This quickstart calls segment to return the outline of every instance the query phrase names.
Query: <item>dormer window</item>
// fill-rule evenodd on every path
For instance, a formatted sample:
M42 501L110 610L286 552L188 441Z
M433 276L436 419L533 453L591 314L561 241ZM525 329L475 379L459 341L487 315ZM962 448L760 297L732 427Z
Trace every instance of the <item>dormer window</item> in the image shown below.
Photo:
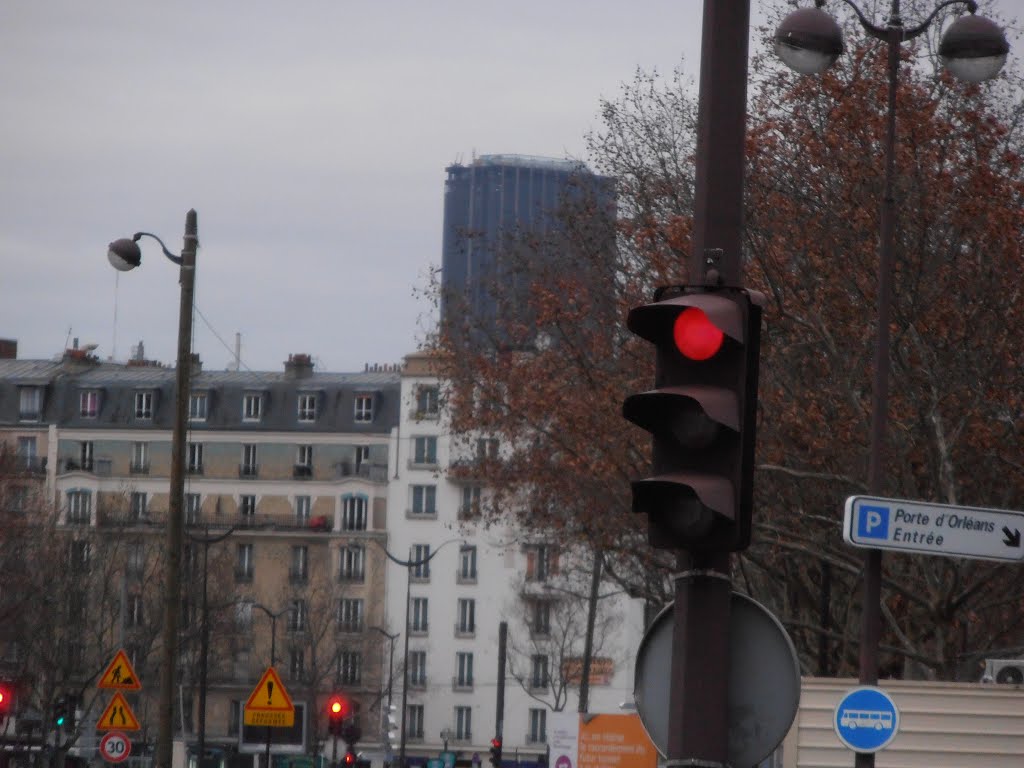
M97 418L99 407L99 392L96 390L85 390L80 392L80 410L79 415L83 418Z
M135 393L135 419L150 420L153 418L153 403L154 399L152 391L140 391Z
M208 396L206 392L194 392L190 394L189 409L189 417L190 421L206 421L208 412Z
M262 417L262 408L263 396L259 393L246 393L243 399L243 421L260 421Z
M361 394L355 396L354 409L354 421L357 423L370 423L373 419L373 396L370 394Z
M315 422L317 413L317 396L314 394L298 394L298 403L297 418L299 422Z
M21 386L19 389L19 420L23 421L36 422L41 420L42 416L42 411L43 391L41 386Z
M422 386L418 388L416 395L416 413L419 418L437 417L439 409L439 390L437 386Z

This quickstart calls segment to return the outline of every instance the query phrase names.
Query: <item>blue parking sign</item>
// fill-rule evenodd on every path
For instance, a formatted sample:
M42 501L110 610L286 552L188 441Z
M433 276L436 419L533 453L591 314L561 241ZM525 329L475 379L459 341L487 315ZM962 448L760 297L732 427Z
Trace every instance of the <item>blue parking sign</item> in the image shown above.
M896 736L899 724L899 712L892 698L884 691L875 687L866 686L849 691L837 705L834 716L834 728L841 742L851 750L863 753L874 753L886 747Z
M890 510L889 506L861 504L859 508L859 514L857 522L857 535L863 538L873 538L887 540L889 535L889 520Z

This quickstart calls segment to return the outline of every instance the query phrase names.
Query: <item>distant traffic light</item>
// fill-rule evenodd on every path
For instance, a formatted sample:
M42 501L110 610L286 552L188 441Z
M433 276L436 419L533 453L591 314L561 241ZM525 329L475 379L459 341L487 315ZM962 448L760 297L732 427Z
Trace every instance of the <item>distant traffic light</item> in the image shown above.
M54 704L54 725L58 728L63 727L66 721L68 708L66 699L63 697L59 697Z
M11 714L13 707L13 689L8 683L0 683L0 719Z
M329 728L329 734L340 737L345 718L351 714L351 705L347 698L340 694L333 694L328 700L327 709Z
M678 287L658 290L655 302L631 309L627 323L630 330L656 346L655 389L628 397L623 404L623 416L653 434L653 476L632 483L634 512L648 515L649 541L653 547L694 551L733 551L746 548L750 542L761 309L746 290L734 288Z
M357 762L357 756L353 751L349 750L345 754L343 758L343 766L355 766Z
M496 737L491 740L490 753L490 759L491 765L496 767L501 765L502 753L502 740L500 737Z

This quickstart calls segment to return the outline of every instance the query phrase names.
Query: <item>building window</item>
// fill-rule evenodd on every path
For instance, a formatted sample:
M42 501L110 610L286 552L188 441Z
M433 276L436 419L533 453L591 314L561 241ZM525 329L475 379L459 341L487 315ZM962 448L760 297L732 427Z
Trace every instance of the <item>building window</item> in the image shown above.
M456 632L459 634L473 634L475 631L475 600L471 599L459 598L457 605L458 622L456 626Z
M338 661L338 675L342 684L347 685L359 685L361 682L361 653L353 651L343 651L339 654Z
M9 488L7 500L9 508L12 512L19 513L25 513L28 509L29 487L14 485Z
M242 459L240 469L240 477L256 477L258 473L257 446L253 444L244 444L242 447Z
M145 551L144 546L140 543L134 543L128 551L126 563L126 568L128 575L137 578L143 578L145 567Z
M308 579L308 547L304 545L297 545L292 547L292 558L289 576L292 583L306 583Z
M291 601L288 617L288 632L305 632L307 624L307 609L305 600L301 599L295 599Z
M418 597L412 599L411 631L415 633L424 634L428 632L428 598Z
M295 472L295 477L311 477L313 464L313 445L300 445L297 450Z
M526 577L527 581L545 581L558 572L558 553L551 545L535 545L526 548L526 556L527 560Z
M424 729L424 705L416 704L409 705L407 713L406 736L411 739L423 739Z
M295 512L297 524L301 525L305 525L310 521L311 499L309 496L297 496L295 499Z
M458 581L463 582L475 582L477 578L477 550L476 546L467 546L460 547L460 555L458 575Z
M255 521L256 505L256 496L252 495L242 495L240 498L239 510L244 522L248 525L252 525Z
M479 486L464 486L461 490L461 500L459 510L459 517L462 519L469 519L479 517L481 509L481 502L482 488Z
M141 520L145 519L147 510L147 494L144 492L132 492L130 499L130 515L133 520Z
M425 651L420 650L418 651L410 651L409 656L409 681L410 687L417 687L421 688L426 686L427 679L426 668L427 656Z
M495 438L479 438L477 441L477 458L480 460L492 460L498 458L499 446L499 441Z
M354 421L357 423L368 423L373 421L373 395L356 395L354 403Z
M290 648L289 665L289 672L290 680L295 681L300 681L304 679L304 651L300 648Z
M80 392L80 417L85 418L97 418L99 407L99 392L95 390L88 390Z
M531 631L534 636L546 636L550 634L550 624L551 606L550 601L544 600L533 600L531 615Z
M456 726L455 731L455 739L461 741L472 741L472 719L471 721L472 713L471 707L467 706L457 706L455 709L455 720Z
M37 455L37 442L35 437L26 437L25 436L17 438L17 449L18 465L29 471L35 471L40 468Z
M189 403L189 421L206 421L208 414L208 395L205 393L191 393Z
M347 531L365 531L367 527L367 498L364 496L345 496L343 500L342 530Z
M93 471L94 459L94 443L91 441L84 441L80 443L79 460L79 465L82 470L89 471Z
M541 654L534 654L531 659L530 689L543 689L547 687L549 683L548 670L548 656Z
M200 443L189 443L187 459L188 463L188 472L196 474L203 474L203 445Z
M433 485L414 485L412 488L412 507L411 511L413 515L435 517L437 513L436 506L436 487Z
M470 652L458 652L457 658L455 686L459 688L472 688L473 684L473 654Z
M143 626L143 614L144 604L142 595L135 594L128 597L126 622L128 627L139 627Z
M262 394L254 393L248 393L243 396L243 421L260 421L262 414L262 402L263 398Z
M230 736L239 736L241 727L243 705L241 700L231 700L230 704L227 735Z
M67 491L67 502L68 506L67 515L68 524L89 524L91 520L91 492L80 490Z
M90 556L90 544L86 541L71 541L69 547L69 557L71 570L76 573L83 573L89 570Z
M414 450L413 463L417 465L435 465L437 462L437 437L416 437L414 440Z
M529 725L528 742L533 743L541 743L546 742L547 738L546 733L546 709L538 708L531 708L529 711Z
M363 599L343 598L339 600L338 609L338 625L339 631L346 632L358 632L362 631L363 616Z
M153 392L149 391L141 391L135 393L135 419L149 420L153 418Z
M136 474L146 474L149 470L148 442L134 442L132 446L132 451L130 471Z
M363 547L355 544L351 544L341 548L341 558L340 581L362 582L364 580L365 568L365 551Z
M239 600L235 606L235 627L240 632L247 632L252 629L253 619L253 607L254 603L250 600Z
M253 575L253 545L250 543L246 544L238 544L236 550L236 559L235 576L237 582L248 582L252 581Z
M422 386L418 388L416 396L416 414L418 418L435 417L438 415L439 393L438 387L434 386Z
M201 509L201 495L196 493L187 493L185 496L185 520L187 524L195 524L199 521Z
M42 416L42 388L37 386L24 386L19 388L19 421L40 421Z
M314 394L299 394L298 399L298 408L297 417L299 422L315 422L317 413L317 396Z
M368 471L370 456L369 446L364 445L355 447L355 463L356 475L361 476L368 476Z
M429 580L430 574L429 562L430 556L430 546L425 544L415 544L411 550L411 562L417 563L410 568L410 577L415 580L424 581Z

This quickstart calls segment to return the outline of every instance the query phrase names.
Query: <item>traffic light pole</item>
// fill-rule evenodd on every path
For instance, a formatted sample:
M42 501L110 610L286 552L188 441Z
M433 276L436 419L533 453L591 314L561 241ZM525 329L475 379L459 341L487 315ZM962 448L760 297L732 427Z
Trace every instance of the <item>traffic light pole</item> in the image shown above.
M743 207L742 190L745 144L746 94L750 0L704 0L703 13L693 235L689 284L723 283L736 286L742 284L741 256ZM676 726L669 730L668 763L682 765L684 759L700 760L700 766L726 766L728 754L728 702L730 610L730 552L711 551L703 554L677 552L669 722Z

